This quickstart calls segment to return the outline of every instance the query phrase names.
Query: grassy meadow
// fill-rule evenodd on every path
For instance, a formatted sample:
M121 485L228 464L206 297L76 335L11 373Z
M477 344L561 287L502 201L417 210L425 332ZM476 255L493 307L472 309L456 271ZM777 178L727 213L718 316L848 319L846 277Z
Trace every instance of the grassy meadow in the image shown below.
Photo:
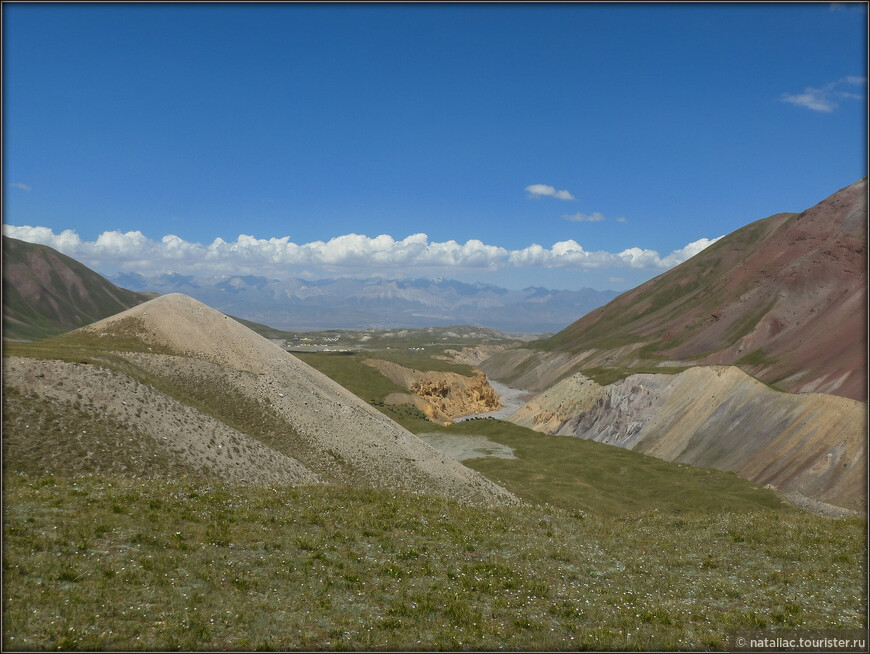
M796 512L651 511L604 516L534 504L512 509L480 509L438 498L338 487L259 488L95 477L68 478L7 474L4 479L4 649L156 650L177 649L433 650L724 649L730 631L749 628L852 628L865 626L865 519L830 520Z
M866 518L828 519L811 515L782 502L777 495L728 473L671 463L594 442L545 435L498 420L472 420L448 426L433 424L411 406L383 406L384 396L401 389L361 361L373 354L314 353L298 355L414 432L484 437L511 448L516 459L476 458L464 462L526 501L520 508L469 507L444 498L336 485L277 487L231 486L212 479L45 473L31 462L23 468L3 458L3 650L723 650L731 632L744 629L866 628ZM224 394L199 393L179 383L161 389L247 431L259 429L263 416L244 413ZM141 372L88 344L51 344L15 347L6 353L91 361L145 379Z

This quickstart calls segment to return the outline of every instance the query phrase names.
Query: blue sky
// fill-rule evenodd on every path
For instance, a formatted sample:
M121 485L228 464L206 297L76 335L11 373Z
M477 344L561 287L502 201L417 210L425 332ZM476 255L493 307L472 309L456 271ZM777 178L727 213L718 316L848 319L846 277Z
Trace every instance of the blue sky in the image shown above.
M867 174L866 4L444 4L440 5L22 4L3 4L3 221L6 234L52 245L102 272L252 272L275 276L385 275L395 277L441 276L519 287L626 289L659 274L716 238L779 211L802 211Z

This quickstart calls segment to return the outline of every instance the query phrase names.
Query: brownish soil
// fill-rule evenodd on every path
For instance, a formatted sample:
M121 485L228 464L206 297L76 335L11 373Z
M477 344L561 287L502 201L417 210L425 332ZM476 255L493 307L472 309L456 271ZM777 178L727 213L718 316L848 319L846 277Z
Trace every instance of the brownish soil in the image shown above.
M3 236L3 321L5 338L38 339L65 332L117 313L147 300L148 296L117 287L94 271L49 247L29 243Z

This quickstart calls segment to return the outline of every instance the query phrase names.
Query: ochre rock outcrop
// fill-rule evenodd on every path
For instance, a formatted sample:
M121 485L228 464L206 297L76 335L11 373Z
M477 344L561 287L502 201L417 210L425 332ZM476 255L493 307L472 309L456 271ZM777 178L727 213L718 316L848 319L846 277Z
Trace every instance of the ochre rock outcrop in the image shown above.
M475 377L471 377L452 372L420 371L408 368L392 362L374 359L369 359L365 363L377 369L395 383L408 389L415 396L401 398L397 393L386 399L390 403L404 402L412 403L423 411L431 421L447 422L466 415L491 411L501 408L498 395L490 385L484 373L478 371Z

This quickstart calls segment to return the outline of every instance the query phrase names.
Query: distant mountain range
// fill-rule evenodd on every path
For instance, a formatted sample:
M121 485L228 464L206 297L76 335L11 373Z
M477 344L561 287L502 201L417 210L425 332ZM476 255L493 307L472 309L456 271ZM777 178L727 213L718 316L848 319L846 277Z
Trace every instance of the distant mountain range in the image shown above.
M294 330L353 329L402 327L411 328L464 324L486 326L510 333L545 333L558 331L582 315L605 304L617 296L618 292L587 289L569 291L530 287L520 290L510 290L489 284L470 284L452 280L361 280L340 278L309 281L295 278L283 281L250 275L197 277L172 273L147 277L137 274L118 274L109 278L117 285L137 291L186 294L225 313L281 329Z
M376 280L328 279L313 281L294 279L284 281L251 275L196 277L173 273L147 277L137 274L116 274L109 279L49 247L3 236L3 325L5 338L31 340L49 337L94 322L162 294L183 293L250 324L288 330L315 331L328 329L421 328L465 324L492 328L517 335L554 333L577 318L617 297L617 292L586 289L578 291L558 291L533 286L519 291L488 284L469 284L451 280Z

